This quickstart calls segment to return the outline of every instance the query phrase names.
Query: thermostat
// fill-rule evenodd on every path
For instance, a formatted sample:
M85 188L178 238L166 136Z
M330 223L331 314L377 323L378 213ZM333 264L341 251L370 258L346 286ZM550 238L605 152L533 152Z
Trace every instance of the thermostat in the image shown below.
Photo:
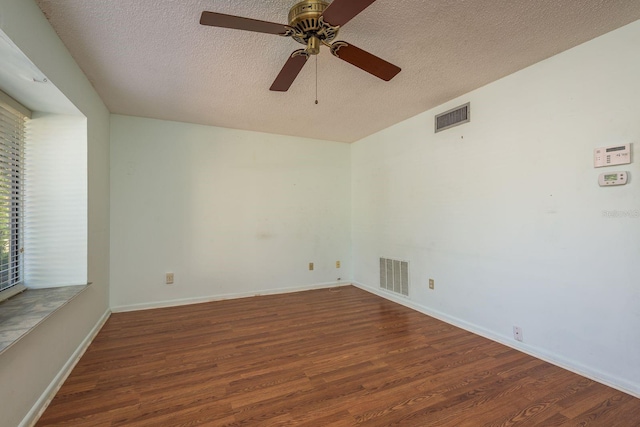
M631 163L631 144L624 144L624 145L605 147L601 147L594 150L594 167L596 168Z
M626 185L628 177L628 172L611 172L609 173L603 173L599 175L599 186L607 186Z

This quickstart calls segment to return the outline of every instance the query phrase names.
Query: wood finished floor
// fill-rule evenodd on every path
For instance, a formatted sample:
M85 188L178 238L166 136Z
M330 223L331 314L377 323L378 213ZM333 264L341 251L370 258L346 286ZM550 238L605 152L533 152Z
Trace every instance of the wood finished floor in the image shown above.
M344 287L281 295L265 296L112 315L42 416L37 426L279 426L486 426L640 426L640 400L633 397L353 287Z

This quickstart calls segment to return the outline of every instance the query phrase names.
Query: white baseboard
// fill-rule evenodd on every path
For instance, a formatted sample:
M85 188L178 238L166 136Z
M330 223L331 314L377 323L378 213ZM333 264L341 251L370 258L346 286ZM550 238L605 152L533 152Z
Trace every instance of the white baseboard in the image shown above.
M264 295L279 294L296 292L317 289L329 288L339 286L347 286L351 284L350 282L327 282L316 284L286 288L280 288L240 293L225 294L169 300L154 302L115 306L111 307L111 311L115 313L122 312L134 311L186 305L216 301L243 298Z
M395 295L382 289L355 282L351 282L354 286L432 317L512 348L572 372L608 386L640 399L640 385L628 381L622 378L615 377L593 368L565 358L559 355L551 353L541 348L518 342L477 325L418 304L405 297Z
M99 320L57 374L24 418L18 427L31 427L35 425L38 420L50 403L73 369L103 326L111 314L111 310L106 310Z

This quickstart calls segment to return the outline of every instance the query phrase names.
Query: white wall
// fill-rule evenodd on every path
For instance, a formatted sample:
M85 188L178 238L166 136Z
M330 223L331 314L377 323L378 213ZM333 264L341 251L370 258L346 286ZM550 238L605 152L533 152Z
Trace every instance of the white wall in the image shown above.
M111 305L116 310L128 309L303 288L315 285L335 282L350 275L350 146L346 144L124 116L111 115ZM165 285L166 272L175 273L175 285ZM308 262L316 264L313 271L308 270ZM339 259L342 263L340 270L334 265Z
M353 268L355 281L379 293L378 258L382 255L411 261L410 299L401 299L404 303L635 393L640 394L640 225L640 126L638 102L640 98L640 20L503 79L355 143L352 150ZM635 143L636 161L630 165L593 169L593 148L630 142ZM433 134L434 115L466 102L471 101L471 123ZM624 169L632 173L631 183L623 187L600 188L597 183L599 172ZM516 344L512 337L512 325L523 327L524 345ZM428 290L428 278L435 278L435 291Z
M44 393L78 347L105 313L108 308L109 256L109 114L104 105L49 24L33 0L0 0L0 27L31 60L75 105L87 117L88 209L88 253L87 270L92 286L40 325L25 338L19 341L0 356L0 427L15 427L40 403Z

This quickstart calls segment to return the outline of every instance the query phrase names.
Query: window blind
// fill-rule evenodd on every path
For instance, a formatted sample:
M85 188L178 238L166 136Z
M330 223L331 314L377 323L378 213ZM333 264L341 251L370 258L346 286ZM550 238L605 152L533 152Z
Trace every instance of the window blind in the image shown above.
M26 127L24 178L24 259L24 284L29 288L48 288L60 286L83 285L87 283L87 254L88 234L87 211L88 207L87 190L88 177L87 170L87 117L34 112Z
M23 266L22 257L23 247L22 243L23 211L23 177L25 124L28 117L16 108L6 101L8 96L2 94L0 101L0 292L6 296L8 289L20 285L23 277Z

